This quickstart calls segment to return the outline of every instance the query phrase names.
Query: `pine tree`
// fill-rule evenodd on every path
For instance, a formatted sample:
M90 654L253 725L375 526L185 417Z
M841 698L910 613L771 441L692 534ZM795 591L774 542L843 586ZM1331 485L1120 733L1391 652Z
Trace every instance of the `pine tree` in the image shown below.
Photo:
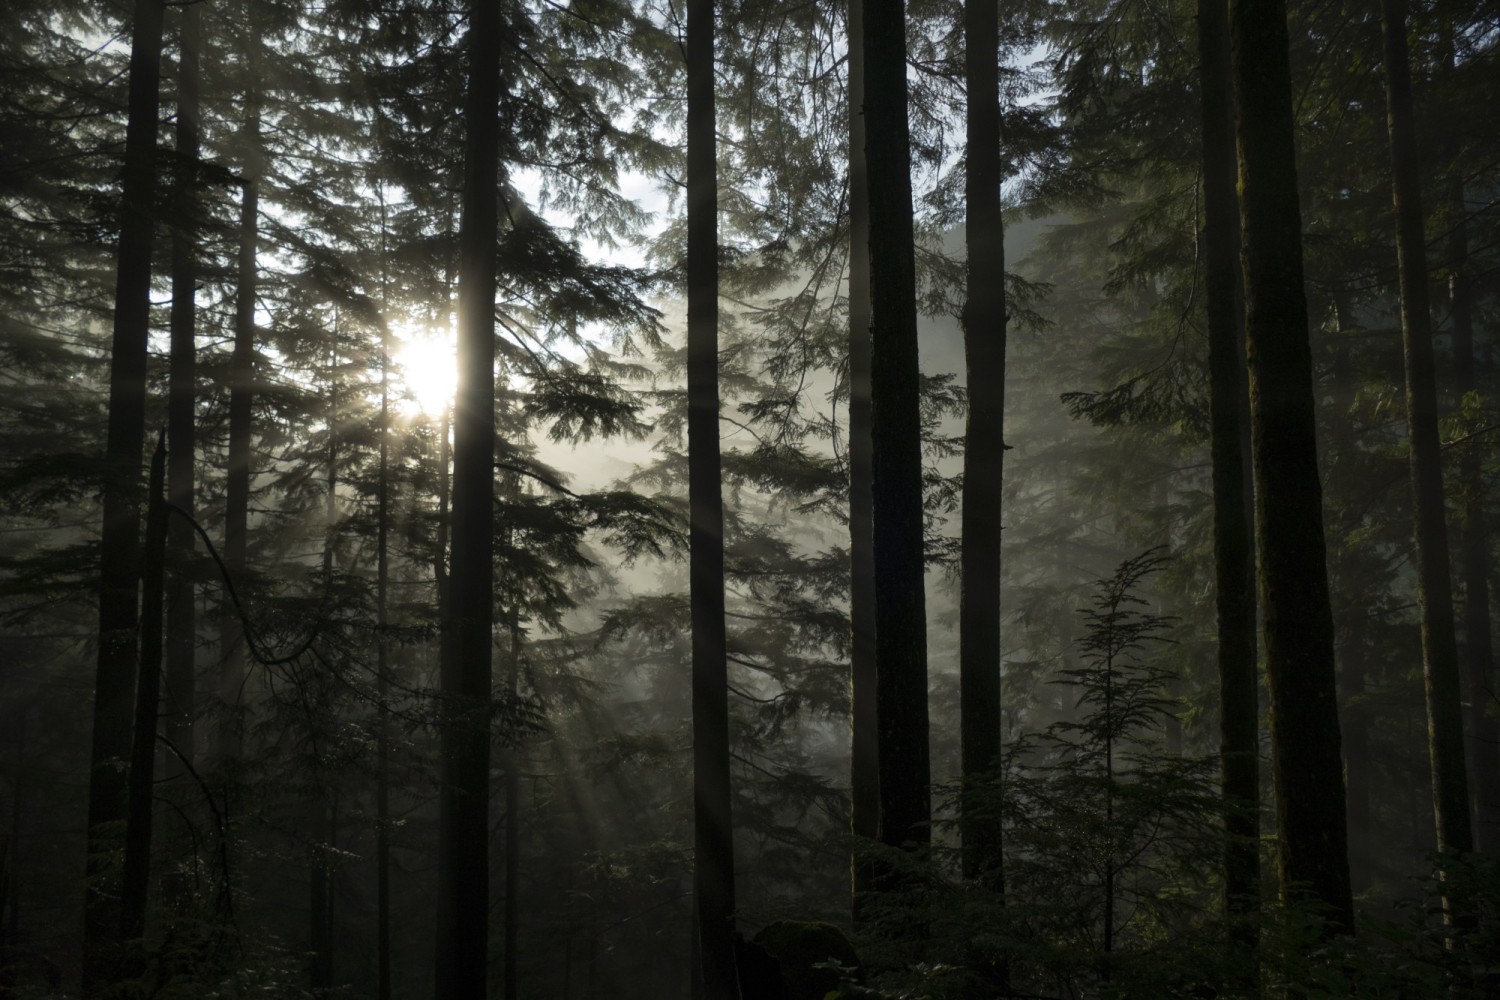
M1322 521L1296 169L1286 13L1281 0L1231 0L1230 23L1240 185L1240 207L1260 571L1259 586L1264 619L1282 894L1291 899L1307 899L1322 907L1330 931L1352 932L1354 920L1346 848L1345 797L1334 675L1333 636Z
M112 860L118 844L117 825L126 818L126 763L129 759L137 668L137 595L139 575L140 469L145 432L147 344L156 175L158 98L164 12L162 0L136 0L132 34L124 180L121 199L110 383L109 425L104 477L103 533L100 548L99 637L88 801L89 871L85 912L85 989L97 989L100 984L102 951L118 932L119 915Z
M876 596L877 725L879 738L880 840L892 846L928 842L930 817L921 440L914 247L905 67L906 37L903 0L868 0L864 13L866 161L870 192L871 364L874 571L878 586Z

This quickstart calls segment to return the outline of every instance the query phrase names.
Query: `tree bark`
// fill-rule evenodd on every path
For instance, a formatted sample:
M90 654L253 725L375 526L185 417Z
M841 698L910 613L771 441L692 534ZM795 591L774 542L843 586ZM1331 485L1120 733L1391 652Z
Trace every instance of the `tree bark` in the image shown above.
M376 697L377 702L376 833L375 857L376 869L376 960L377 1000L391 1000L390 873L390 812L389 797L390 711L389 706L391 665L388 625L390 487L389 464L390 412L390 335L387 323L386 274L382 263L380 341L380 407L377 502L377 645ZM380 187L382 238L382 262L388 259L386 251L386 219L383 187Z
M163 494L166 462L165 439L160 439L150 467L147 525L143 558L143 584L139 677L135 700L122 889L121 940L132 941L144 934L149 886L156 748L160 697L164 563L168 513Z
M715 32L713 0L689 0L687 11L687 198L688 424L694 796L694 882L702 984L706 1000L738 1000L740 995L734 952L735 897L724 582L724 550L719 437L716 116L714 85Z
M84 982L86 991L99 981L101 950L119 930L118 888L112 859L120 847L115 825L125 818L127 806L126 762L130 759L134 693L137 667L137 602L141 488L140 475L144 438L150 279L160 67L164 13L162 0L136 0L129 72L128 109L110 373L109 414L104 472L99 597L99 636L93 712L88 805L88 871L86 880Z
M507 1000L516 1000L519 994L520 872L520 795L519 752L512 745L506 753L505 772L505 818L504 822L505 852L504 944L503 951L503 997ZM518 697L519 682L521 630L519 610L513 606L509 618L509 646L505 680L508 705L515 706Z
M905 18L903 0L868 0L864 21L866 152L870 197L870 231L872 363L873 527L878 630L876 651L880 839L891 846L930 841L930 811L919 367L906 76Z
M231 579L243 585L248 565L248 517L251 471L251 423L254 386L255 310L257 270L260 127L256 93L246 92L245 103L249 110L242 137L244 142L235 329L229 376L229 434L227 464L224 562ZM243 625L233 607L226 600L221 615L221 657L219 683L220 719L218 755L221 764L237 762L243 753L243 689L246 677L246 653Z
M178 79L176 135L177 177L172 252L168 426L168 500L191 516L194 493L196 374L195 309L198 216L197 173L199 154L199 50L201 43L201 7L190 4L182 9ZM169 592L167 600L166 735L183 759L168 754L167 776L181 775L195 760L195 661L196 627L193 562L195 539L191 522L184 516L169 519Z
M1226 913L1233 919L1242 919L1241 940L1253 965L1258 934L1254 917L1259 912L1259 750L1254 531L1243 419L1247 401L1241 325L1242 305L1238 276L1239 237L1227 5L1213 0L1200 0L1197 7L1204 216L1202 237L1209 346L1210 401L1218 662L1220 687L1221 789L1226 811L1223 863Z
M489 0L470 3L468 47L469 76L465 102L465 176L460 237L458 384L455 396L452 493L451 578L444 610L441 656L442 716L435 997L439 1000L483 1000L487 993L488 899L489 731L493 602L493 480L495 431L494 344L496 264L501 19L499 5Z
M1425 254L1425 238L1406 34L1405 0L1381 0L1381 11L1399 279L1417 570L1417 597L1421 620L1421 634L1437 844L1441 852L1469 853L1473 845L1464 743L1459 662L1454 628L1450 560L1448 551L1441 452L1438 435L1435 372Z
M1334 671L1333 636L1316 450L1312 371L1303 270L1285 0L1230 0L1230 20L1240 182L1247 339L1260 570L1259 587L1264 614L1274 776L1278 811L1279 871L1283 895L1323 907L1328 933L1352 932L1354 919L1348 869L1343 773Z
M1490 855L1500 854L1500 730L1492 710L1496 703L1489 581L1491 566L1489 529L1485 513L1482 473L1483 442L1471 439L1459 454L1459 476L1463 513L1461 574L1463 579L1464 667L1470 707L1469 742L1471 749L1475 815L1475 849ZM1468 253L1466 225L1461 221L1466 210L1461 179L1450 180L1450 198L1457 220L1449 244L1450 275L1449 283L1454 359L1454 389L1461 399L1477 389L1477 369L1473 325L1474 290L1467 264ZM1470 422L1468 434L1481 430Z
M964 7L966 46L967 109L966 115L967 297L963 318L968 400L963 470L960 619L961 763L964 786L961 820L964 874L984 878L992 887L1003 887L1002 835L996 803L976 794L973 786L995 771L1001 752L1001 568L1004 399L1007 325L1001 183L998 7L994 0L966 0Z
M869 236L869 189L865 157L863 0L848 0L848 59L850 256L849 261L850 382L849 439L851 583L851 831L856 840L873 841L878 834L879 790L875 651L877 630L873 530L873 465L871 379L871 338ZM870 866L859 859L857 846L851 860L851 885L855 900L870 887Z

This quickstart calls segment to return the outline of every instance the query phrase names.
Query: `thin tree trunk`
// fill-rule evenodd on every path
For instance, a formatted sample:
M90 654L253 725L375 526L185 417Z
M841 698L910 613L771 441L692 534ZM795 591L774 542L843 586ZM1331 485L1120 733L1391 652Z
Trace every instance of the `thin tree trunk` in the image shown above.
M1485 453L1481 437L1468 440L1459 453L1459 484L1462 508L1461 574L1463 583L1463 664L1469 704L1468 730L1473 794L1475 850L1491 855L1500 854L1500 728L1495 717L1494 655L1489 601L1491 560L1489 530L1484 508L1482 464ZM1454 390L1461 401L1478 387L1473 321L1475 294L1469 266L1468 215L1464 179L1452 166L1459 154L1459 137L1450 131L1443 139L1444 158L1452 170L1445 189L1450 231L1447 252L1449 274L1448 287L1451 321ZM1440 4L1442 24L1438 53L1440 77L1451 87L1455 65L1453 14ZM1469 420L1465 433L1478 434L1481 427Z
M871 342L868 174L865 161L863 0L848 0L848 56L850 260L849 264L850 366L849 440L851 581L851 832L855 838L871 841L878 835L879 789L875 654L877 626L873 534L873 446L871 436L872 406L870 384ZM870 866L860 861L857 846L851 860L851 884L855 900L870 887Z
M1469 743L1472 749L1476 850L1492 855L1500 854L1500 730L1495 717L1494 655L1489 602L1490 540L1485 510L1482 473L1483 445L1478 439L1466 443L1459 455L1459 477L1463 511L1461 575L1463 580L1464 663L1470 707ZM1477 364L1473 327L1474 292L1467 266L1467 225L1458 220L1449 242L1450 294L1454 359L1454 387L1461 399L1477 388ZM1465 209L1462 180L1451 180L1450 199L1457 219L1462 220ZM1467 433L1480 431L1471 421Z
M1403 0L1382 0L1381 11L1399 277L1418 585L1424 680L1438 850L1466 854L1474 849L1463 733L1461 681L1455 634L1441 455L1438 433L1435 372L1425 254L1425 239L1406 35L1406 6Z
M1286 10L1283 0L1230 0L1230 16L1241 201L1247 351L1249 363L1261 595L1264 614L1274 774L1278 811L1279 870L1283 895L1323 905L1329 932L1352 932L1354 919L1348 872L1343 775L1334 669L1333 636L1315 438L1315 419L1295 159Z
M491 671L491 629L493 617L493 482L495 427L494 344L496 261L501 19L498 4L477 0L469 5L468 82L465 100L465 175L460 240L458 378L454 416L451 585L444 604L441 652L441 766L435 992L436 1000L481 1000L487 995L488 969L489 798Z
M160 67L164 13L162 0L136 0L129 75L128 109L110 375L109 416L104 474L99 597L99 638L92 725L87 830L88 849L84 946L84 986L87 991L99 982L101 950L119 930L117 875L112 860L119 847L118 834L111 831L127 814L127 784L123 764L130 758L134 692L137 666L136 631L141 488L140 476L144 438L149 301Z
M880 840L889 845L930 842L930 814L920 406L913 225L907 107L905 25L903 0L869 0L864 10L866 154L870 195L870 251L872 296L873 526L877 621L877 713L879 740Z
M718 262L714 0L689 0L687 7L687 198L688 422L694 796L694 890L703 987L705 1000L738 1000L740 994L734 954L735 897L724 582L723 515L720 476L718 365Z
M390 650L387 630L389 574L388 546L390 513L389 450L390 427L389 392L390 347L388 326L386 322L386 274L382 263L380 342L380 407L377 514L377 661L376 694L377 705L376 844L375 855L377 883L376 950L377 1000L391 1000L390 877L390 810L389 799L390 709ZM387 259L385 244L386 224L383 185L379 190L381 200L382 262Z
M157 728L159 713L161 668L164 560L167 526L167 510L164 497L166 454L165 439L160 437L152 462L149 482L147 528L143 558L143 589L139 675L134 708L134 728L130 771L122 891L121 940L132 941L144 934L149 886Z
M503 997L507 1000L515 1000L518 996L520 897L520 802L519 753L513 745L507 752L505 780L505 875ZM518 697L521 635L519 610L513 606L510 613L509 634L510 646L506 672L507 705L514 706Z
M1003 888L1001 829L996 803L976 793L974 785L994 772L1001 754L1001 554L1004 402L1007 323L1004 281L1004 234L1001 208L1000 111L997 4L991 0L965 0L967 103L966 185L967 221L967 299L963 319L969 407L966 426L963 470L960 629L961 749L964 800L960 810L964 873L970 877L982 876L993 887Z
M1214 543L1221 719L1221 790L1226 809L1223 863L1226 913L1240 922L1236 934L1252 966L1259 933L1254 918L1259 910L1259 751L1254 532L1242 415L1247 405L1237 259L1239 239L1227 7L1221 2L1199 0L1198 15L1204 216L1203 241L1209 346L1212 475L1214 503Z
M260 156L259 117L255 93L247 92L245 99L249 112L241 138L244 145L235 330L229 377L229 435L227 465L224 563L231 578L243 585L248 565L248 515L251 472L251 415L254 386L255 310L257 271L259 162ZM243 689L246 677L246 654L243 625L234 609L225 601L221 621L221 659L219 685L221 715L217 753L221 764L238 761L243 752Z
M172 289L168 415L168 500L182 511L192 514L194 493L196 375L195 292L198 275L196 250L198 221L197 172L199 156L199 49L201 42L200 6L191 4L182 10L178 80L176 135L177 180L175 195L176 224L172 236ZM184 516L169 519L170 579L167 606L166 735L183 759L168 753L167 776L181 776L194 761L195 727L195 659L196 625L193 564L195 540L191 522Z

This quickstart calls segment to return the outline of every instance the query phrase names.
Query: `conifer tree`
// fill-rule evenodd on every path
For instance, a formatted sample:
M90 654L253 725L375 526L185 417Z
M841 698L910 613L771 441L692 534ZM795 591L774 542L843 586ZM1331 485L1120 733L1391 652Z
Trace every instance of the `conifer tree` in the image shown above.
M960 666L962 767L964 781L973 784L995 768L1001 753L1000 549L1001 545L1006 333L1004 230L1000 202L1001 175L998 11L995 2L969 0L964 4L967 96L966 113L967 298L963 318L969 408L965 433L960 612ZM1000 824L993 815L978 815L980 797L971 789L963 810L964 872L1002 885Z
M99 635L88 802L88 878L85 912L85 989L99 989L102 951L118 931L119 913L113 859L119 845L117 827L126 814L126 767L129 759L137 665L137 596L139 575L140 473L145 430L147 345L150 307L150 270L155 202L159 83L164 15L162 0L136 0L131 41L128 114L120 220L109 393L108 440L103 480L103 531L100 548Z
M864 10L866 164L870 194L871 350L873 525L877 631L876 646L880 839L891 846L928 842L930 815L922 476L915 259L907 101L905 6L902 0L867 0Z
M494 344L500 72L500 50L503 24L498 4L477 0L469 6L468 77L464 108L465 139L463 209L460 229L458 382L453 416L452 558L441 646L442 752L438 862L437 958L434 996L439 1000L480 1000L487 994L489 753L493 600Z
M1286 10L1281 0L1232 0L1229 8L1240 187L1240 206L1260 572L1259 589L1263 608L1278 830L1278 862L1283 895L1320 905L1331 932L1352 932L1354 920L1346 845L1345 798L1334 673L1333 634L1322 520L1296 166Z
M1401 0L1381 0L1381 15L1398 266L1417 574L1417 597L1421 618L1423 672L1427 706L1429 756L1433 782L1434 814L1439 850L1465 854L1473 849L1468 780L1466 774L1459 661L1454 628L1451 571L1448 547L1426 259L1426 244L1407 43L1406 6Z

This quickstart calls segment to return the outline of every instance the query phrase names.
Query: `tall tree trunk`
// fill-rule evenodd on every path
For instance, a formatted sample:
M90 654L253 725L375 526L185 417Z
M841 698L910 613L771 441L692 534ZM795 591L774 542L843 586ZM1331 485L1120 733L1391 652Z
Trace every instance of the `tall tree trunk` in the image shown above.
M465 172L460 239L458 378L454 411L451 585L444 604L441 655L442 716L435 994L436 1000L482 1000L487 994L488 905L489 721L491 697L491 628L493 617L493 484L495 427L494 344L496 261L501 19L498 3L476 0L469 5L468 82L465 100Z
M241 135L243 163L234 343L229 372L229 433L227 465L224 563L231 578L243 586L248 565L248 517L251 471L251 415L254 386L255 314L258 232L258 200L260 161L260 126L257 95L251 90L246 93L247 118ZM243 751L243 689L246 678L246 650L243 625L233 607L226 601L222 612L219 693L221 715L217 753L221 764L237 762Z
M1242 923L1238 931L1248 965L1253 965L1258 934L1254 917L1259 911L1259 752L1254 533L1242 416L1247 404L1241 324L1238 251L1239 237L1227 5L1213 0L1198 0L1199 75L1204 205L1203 242L1209 347L1212 480L1214 501L1214 544L1221 720L1221 788L1226 810L1223 863L1226 913Z
M930 842L930 809L919 370L906 76L905 18L903 0L868 0L864 21L866 158L869 179L872 348L873 531L877 621L877 714L879 741L880 839L889 845Z
M519 963L520 891L520 791L518 750L512 745L508 750L505 771L505 868L503 996L507 1000L515 1000L518 996ZM506 670L506 686L507 704L513 707L518 699L521 632L519 610L513 605L510 613L509 632L510 647Z
M873 841L878 834L879 788L875 653L877 631L873 525L873 465L871 379L871 338L869 236L869 187L865 158L863 0L848 0L848 64L850 257L849 261L850 383L848 460L850 481L849 509L851 558L851 831L856 840ZM859 859L857 846L851 860L851 884L855 899L870 887L870 867Z
M967 298L963 319L969 407L966 424L963 471L960 625L961 749L964 792L961 814L964 871L969 877L983 876L992 886L1003 887L1001 828L996 803L975 792L974 785L995 770L1001 754L1001 564L1004 401L1007 327L1001 187L998 8L994 0L966 0L964 7L966 46L967 109L966 173L967 233Z
M162 0L136 0L129 74L128 109L110 373L109 416L104 474L99 596L99 636L93 712L88 805L88 871L86 880L84 989L98 982L100 950L119 930L117 870L113 861L120 846L116 826L125 817L127 805L126 763L130 757L136 668L137 598L141 487L140 476L144 438L149 301L160 67L164 14Z
M1381 0L1381 13L1401 306L1419 606L1437 844L1440 851L1466 853L1474 849L1464 749L1461 684L1454 623L1441 456L1437 424L1437 406L1422 209L1406 33L1405 0Z
M720 463L718 369L718 260L714 0L689 0L687 7L687 200L688 422L694 796L694 894L704 1000L738 1000L740 995L734 952L735 897L724 582L724 550Z
M172 236L172 289L168 415L168 501L189 515L193 513L196 391L195 296L197 269L199 122L199 50L201 42L200 6L191 4L182 10L178 80L176 135L177 181L174 202L176 221ZM195 729L195 656L196 626L193 563L195 541L192 525L184 516L169 519L170 579L167 603L166 736L182 759L168 755L168 776L182 775L194 759Z
M147 527L143 557L143 588L139 678L135 699L122 888L121 939L127 941L139 939L144 933L149 886L157 729L159 713L162 648L163 568L167 526L167 510L164 497L166 456L165 439L160 438L152 461L149 482Z
M1464 662L1470 708L1469 743L1472 750L1476 849L1490 855L1500 854L1500 730L1493 711L1497 701L1494 680L1494 659L1489 602L1490 540L1485 510L1482 473L1483 443L1472 439L1466 442L1459 456L1459 476L1463 513L1461 574L1463 582ZM1468 255L1466 226L1462 220L1466 211L1461 178L1450 182L1450 199L1456 220L1448 249L1450 265L1449 289L1454 359L1454 388L1461 398L1477 389L1477 370L1473 326L1474 291L1467 264ZM1466 430L1475 434L1481 429L1471 423Z
M1343 774L1334 669L1333 637L1315 437L1315 421L1293 133L1294 127L1285 0L1230 0L1230 17L1241 201L1247 351L1249 364L1261 596L1264 613L1274 776L1278 810L1279 873L1284 896L1306 899L1325 907L1328 932L1353 931L1353 910L1348 871Z
M1497 706L1489 586L1491 559L1489 528L1485 512L1482 463L1485 453L1482 437L1467 440L1459 454L1459 485L1462 507L1461 573L1463 584L1464 671L1469 702L1469 738L1473 791L1475 850L1491 855L1500 855L1500 730L1494 710ZM1469 264L1467 208L1464 179L1455 168L1445 184L1450 233L1447 251L1449 275L1448 289L1452 330L1454 391L1461 400L1478 388L1478 360L1475 349L1473 321L1475 294ZM1440 72L1450 87L1455 66L1453 16L1444 9L1439 58ZM1444 138L1445 160L1452 165L1459 155L1459 138L1451 133ZM1465 432L1478 435L1481 429L1477 421L1469 421Z
M378 457L377 516L377 665L376 688L377 711L376 826L376 960L377 1000L391 1000L390 877L390 812L389 797L390 711L389 706L391 664L388 625L390 487L389 466L390 410L390 334L386 319L386 220L384 194L381 185L382 264L380 342L380 413Z

